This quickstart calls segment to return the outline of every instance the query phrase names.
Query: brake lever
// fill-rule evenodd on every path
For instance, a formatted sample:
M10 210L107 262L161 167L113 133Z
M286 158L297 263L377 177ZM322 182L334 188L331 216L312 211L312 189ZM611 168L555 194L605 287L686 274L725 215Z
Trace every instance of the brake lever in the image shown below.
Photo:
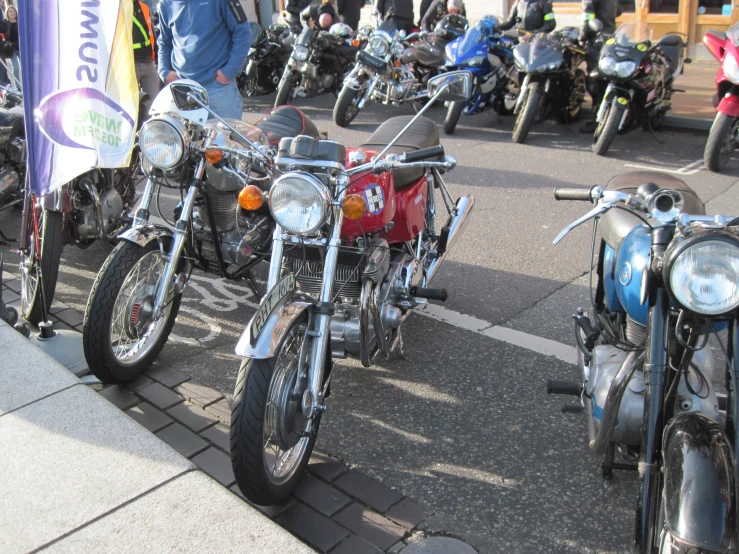
M640 207L644 209L646 205L645 201L637 196L632 195L616 191L604 191L598 203L592 210L574 222L565 227L554 240L552 244L556 245L573 229L589 220L602 214L611 209L615 203L621 201L627 206Z
M570 231L589 220L598 216L604 213L610 209L612 205L612 202L605 202L601 201L589 212L575 221L571 223L562 230L554 240L552 244L557 245Z

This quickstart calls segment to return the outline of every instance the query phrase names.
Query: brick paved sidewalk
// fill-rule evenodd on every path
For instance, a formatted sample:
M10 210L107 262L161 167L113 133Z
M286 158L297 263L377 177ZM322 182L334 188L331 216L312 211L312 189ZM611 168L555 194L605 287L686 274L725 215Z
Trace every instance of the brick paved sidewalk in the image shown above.
M716 113L712 103L712 96L716 93L715 80L719 65L715 59L705 59L684 65L684 73L675 80L675 88L686 91L682 93L677 93L673 95L671 115L681 117L710 120L714 119Z
M416 503L389 487L364 475L323 452L314 451L304 479L293 495L281 505L257 508L274 521L319 551L334 554L397 553L408 544L425 536L419 527L429 515ZM228 396L201 384L173 368L156 366L149 373L124 387L94 385L101 395L234 493L244 499L234 480L229 453L229 432L231 404ZM55 300L51 311L56 329L82 330L82 314ZM6 271L3 286L3 298L7 304L19 308L20 298L20 280Z

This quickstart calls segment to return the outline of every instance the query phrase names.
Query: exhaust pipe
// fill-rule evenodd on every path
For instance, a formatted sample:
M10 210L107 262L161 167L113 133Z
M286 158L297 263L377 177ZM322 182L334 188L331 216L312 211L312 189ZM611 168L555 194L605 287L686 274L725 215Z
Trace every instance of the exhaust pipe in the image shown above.
M457 201L454 209L446 225L449 229L446 248L443 254L437 257L430 263L423 281L423 287L428 287L450 248L463 231L467 218L471 211L475 202L473 196L462 196Z

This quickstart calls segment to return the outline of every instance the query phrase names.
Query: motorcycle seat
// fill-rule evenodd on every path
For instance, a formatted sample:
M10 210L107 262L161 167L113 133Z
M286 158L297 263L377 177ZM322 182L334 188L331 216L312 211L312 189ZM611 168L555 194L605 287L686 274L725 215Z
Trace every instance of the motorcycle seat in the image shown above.
M694 191L683 181L669 174L652 171L635 171L616 176L609 181L605 188L612 191L619 191L630 194L636 194L638 187L645 183L654 183L660 188L671 188L681 192L684 199L684 205L683 212L693 215L705 215L705 206ZM602 216L599 227L603 238L608 245L617 250L620 244L630 231L644 222L640 218L625 210L619 209L612 209Z
M685 45L681 37L673 34L668 34L659 39L658 44L659 48L669 60L669 71L672 76L679 68L679 64Z
M439 132L435 122L425 117L420 117L390 149L387 153L400 154L406 152L413 152L425 148L439 145ZM381 152L410 121L413 116L408 115L394 117L385 121L360 147ZM394 187L398 190L410 185L423 176L424 172L423 168L395 169L393 173Z
M287 137L295 137L299 135L306 135L316 139L320 139L320 134L318 129L314 123L301 111L294 106L284 105L273 109L267 113L264 117L255 124L266 136L271 145L278 144L281 139Z

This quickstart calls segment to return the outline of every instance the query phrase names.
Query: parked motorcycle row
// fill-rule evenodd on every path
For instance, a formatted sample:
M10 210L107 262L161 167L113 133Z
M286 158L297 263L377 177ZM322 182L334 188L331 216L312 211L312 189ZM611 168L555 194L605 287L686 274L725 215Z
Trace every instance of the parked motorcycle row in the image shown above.
M436 124L423 115L435 104L446 103L445 133L453 133L461 116L478 114L486 108L515 115L514 140L522 143L533 123L554 116L565 124L578 117L589 84L601 86L593 150L604 154L616 135L640 126L654 130L669 109L674 80L682 71L685 41L673 34L654 42L644 26L623 25L613 37L603 37L597 68L587 73L589 46L578 43L571 27L519 42L499 35L494 17L483 18L473 27L455 15L444 20L434 32L405 35L392 29L364 30L356 36L306 29L299 34L274 26L257 35L241 83L252 95L277 91L277 106L254 125L219 117L210 109L205 88L185 79L167 85L154 100L147 118L142 117L130 168L88 172L49 197L37 198L24 189L25 149L19 91L5 89L0 114L0 206L23 205L21 238L22 316L35 324L49 311L64 245L86 248L94 239L118 242L95 277L84 317L83 344L90 370L104 383L130 383L148 370L167 342L193 270L246 282L261 302L234 348L242 360L234 393L231 423L231 459L237 483L248 500L264 506L281 502L298 486L308 463L331 390L336 360L351 357L370 368L378 359L404 355L403 322L429 300L446 301L447 290L432 287L435 275L462 233L475 202L472 196L453 197L444 179L457 163L443 148ZM737 500L739 421L739 216L708 216L696 194L677 177L650 171L619 175L603 187L556 189L555 199L589 201L594 207L558 235L555 245L573 228L594 220L591 306L574 314L579 373L576 382L548 382L548 392L577 397L563 412L586 412L590 450L604 458L603 476L622 469L638 470L641 482L634 523L637 552L735 552L739 545ZM347 126L368 102L419 104L417 115L391 117L358 146L329 141L293 103L299 96L336 92L335 122ZM719 147L719 165L737 131L739 66L727 66L736 49L732 33L706 35L724 64L719 81L719 112L706 149ZM181 198L168 225L152 222L151 212L162 188L177 190ZM140 170L146 179L141 198L135 204L129 190ZM712 334L718 340L727 364L715 362L707 343ZM262 261L268 269L264 289L252 273ZM718 395L713 381L723 370L727 393Z

